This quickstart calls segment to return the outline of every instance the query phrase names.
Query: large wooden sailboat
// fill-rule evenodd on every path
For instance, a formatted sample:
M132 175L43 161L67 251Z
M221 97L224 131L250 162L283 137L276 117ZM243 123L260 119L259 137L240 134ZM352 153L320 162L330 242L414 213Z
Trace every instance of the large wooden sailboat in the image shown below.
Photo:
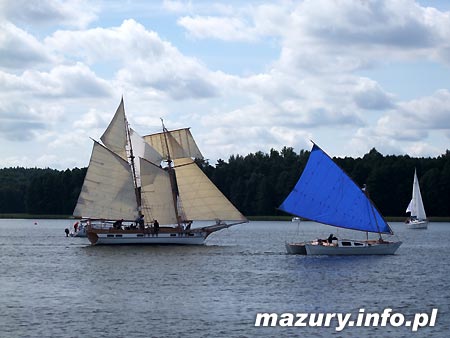
M321 148L314 144L306 166L297 184L279 208L295 216L336 227L378 234L378 239L359 240L338 238L332 234L326 239L320 239L296 243L286 243L287 253L296 254L319 255L381 255L394 254L401 244L401 241L387 241L382 238L382 234L392 235L393 231L364 191L357 186L354 182Z
M94 141L93 149L86 175L74 212L74 217L80 217L82 224L86 226L87 236L91 244L203 244L206 238L212 233L225 228L248 221L204 174L193 158L204 159L188 128L168 131L162 122L162 132L141 137L129 127L125 114L123 98L113 118L101 139L102 143Z

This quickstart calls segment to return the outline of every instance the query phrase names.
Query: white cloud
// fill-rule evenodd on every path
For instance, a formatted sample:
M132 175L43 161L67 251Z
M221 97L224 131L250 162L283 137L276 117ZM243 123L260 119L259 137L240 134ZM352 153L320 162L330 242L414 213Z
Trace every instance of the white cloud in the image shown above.
M328 72L348 72L380 63L397 60L406 60L418 58L433 58L433 53L448 46L448 20L449 14L421 7L411 0L375 1L357 1L345 0L331 1L320 0L314 1L308 0L300 3L286 21L282 43L282 56L279 63L287 69L319 73Z
M45 39L45 44L56 52L71 58L76 57L90 64L106 61L118 61L121 65L125 62L131 63L137 59L158 59L168 50L174 49L170 44L161 40L156 32L147 31L143 25L136 22L134 19L124 20L121 26L108 28L95 28L77 31L58 30L53 35Z
M146 30L144 26L133 20L125 20L121 26L112 28L98 28L81 31L58 31L45 40L47 45L62 55L72 56L76 55L79 59L93 65L105 62L116 62L118 66L115 80L118 85L130 88L134 87L147 89L152 88L162 93L177 100L193 97L198 98L209 97L217 95L217 88L210 79L213 74L203 65L195 59L182 55L174 46L163 40L154 32Z
M92 5L92 1L76 0L68 0L64 1L54 0L42 0L36 1L18 0L12 1L0 1L0 18L1 18L24 25L52 25L59 24L76 27L85 27L96 18L97 7Z
M163 0L163 8L171 12L178 13L182 13L189 12L193 10L193 6L191 1L179 1L167 0Z
M179 24L188 30L190 35L195 38L213 38L228 41L252 41L258 38L258 35L254 28L250 26L240 18L232 17L200 17L184 17L178 20Z
M408 125L417 129L432 129L436 130L443 129L450 129L450 90L446 89L442 89L430 96L413 100L400 104L400 110L407 119Z
M9 68L16 69L23 69L29 67L34 67L41 64L51 62L54 58L45 49L45 48L35 37L12 24L7 22L0 22L0 67L7 69Z
M31 71L24 72L22 76L22 80L33 93L33 95L65 98L82 97L100 97L109 95L110 89L108 82L99 78L87 67L80 63L70 66L57 66L49 72Z
M355 91L354 96L354 100L358 107L363 109L376 110L388 109L393 107L393 103L394 99L393 95L385 92L376 82L369 79L361 78L358 87Z

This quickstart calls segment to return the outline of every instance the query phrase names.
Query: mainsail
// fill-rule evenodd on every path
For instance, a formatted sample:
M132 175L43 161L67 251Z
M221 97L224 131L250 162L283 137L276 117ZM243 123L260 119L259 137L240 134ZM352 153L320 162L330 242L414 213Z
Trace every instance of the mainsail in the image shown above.
M137 206L133 181L131 169L128 162L121 157L95 141L89 165L78 201L74 212L74 216L79 217L88 217L110 219L123 219L134 220L137 214ZM104 175L106 171L109 175Z
M178 187L183 210L188 220L211 220L213 219L235 221L246 221L246 219L207 177L198 166L191 158L181 158L174 161Z
M372 203L365 194L325 152L314 144L306 166L299 180L293 190L279 208L288 213L322 223L338 227L362 231L392 234L392 230Z
M421 195L418 178L417 175L416 170L415 168L414 177L412 194L412 198L407 208L406 212L410 212L411 213L411 217L415 217L420 220L424 220L426 219L426 215Z

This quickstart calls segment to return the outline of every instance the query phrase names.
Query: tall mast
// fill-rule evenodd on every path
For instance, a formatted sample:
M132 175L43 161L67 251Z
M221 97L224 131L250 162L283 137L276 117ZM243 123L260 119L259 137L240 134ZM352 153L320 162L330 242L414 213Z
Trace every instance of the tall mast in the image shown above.
M178 208L178 194L179 196L175 172L173 168L170 153L168 141L168 135L167 137L168 131L164 125L163 119L161 118L162 125L163 129L164 140L165 142L167 154L168 172L170 180L171 188L172 192L173 204L177 223L180 227L180 218Z
M130 154L129 156L131 164L131 168L132 172L134 185L135 189L136 200L138 209L138 215L142 217L142 204L141 191L141 187L138 186L137 179L135 164L135 160L134 162L135 157L133 153L132 143L131 140L130 129L125 115L124 114L125 119L125 123L127 139L129 146L130 150Z

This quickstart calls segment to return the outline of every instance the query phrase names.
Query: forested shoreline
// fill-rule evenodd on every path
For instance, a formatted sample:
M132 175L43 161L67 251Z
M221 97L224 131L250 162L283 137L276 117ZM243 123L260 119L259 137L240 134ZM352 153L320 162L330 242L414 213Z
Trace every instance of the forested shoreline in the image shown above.
M361 158L333 158L361 188L366 183L371 198L384 216L405 216L405 210L411 196L414 167L417 171L427 215L433 217L450 217L450 151L436 158L414 158L407 155L384 155L373 149ZM245 156L233 155L226 161L220 160L213 166L206 161L196 160L198 164L206 174L245 216L273 216L286 215L277 208L295 185L308 159L309 151L302 150L297 154L291 147L285 147L280 151L272 149L269 153L259 152L249 154ZM53 169L25 168L18 167L0 169L0 214L71 215L76 203L87 168L77 168L61 171Z

